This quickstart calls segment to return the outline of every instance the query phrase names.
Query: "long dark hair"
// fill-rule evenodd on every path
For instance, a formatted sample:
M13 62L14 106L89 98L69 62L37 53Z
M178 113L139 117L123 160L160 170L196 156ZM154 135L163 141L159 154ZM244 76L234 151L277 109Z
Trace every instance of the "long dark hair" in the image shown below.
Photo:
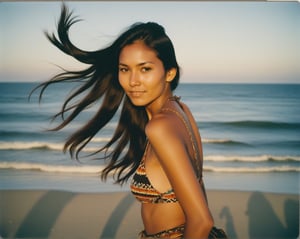
M165 70L173 68L177 68L177 74L175 78L171 83L171 89L173 90L177 87L179 79L179 67L176 60L174 48L163 27L156 23L151 22L145 23L136 23L130 27L123 33L109 46L100 50L94 51L85 51L80 49L73 45L69 38L68 32L71 26L79 20L71 15L73 14L63 3L60 17L57 28L58 39L54 34L45 33L50 42L62 51L81 62L90 65L85 70L71 71L65 70L61 73L56 75L48 81L40 84L36 89L40 87L40 101L44 92L49 85L60 82L76 82L80 83L76 91L69 96L63 104L61 110L53 118L61 117L62 121L58 126L52 129L57 131L62 129L70 123L83 111L91 105L99 102L100 106L95 115L81 128L80 128L67 139L64 146L64 152L69 151L72 158L79 159L79 153L104 126L113 118L120 106L122 107L118 124L110 140L101 148L95 153L105 152L104 158L108 159L108 164L102 172L101 176L104 181L110 172L114 172L114 177L116 182L121 184L127 181L130 176L135 172L143 155L146 143L146 138L144 130L148 119L144 107L137 107L133 105L125 94L118 81L118 72L119 54L123 48L137 40L142 40L145 44L156 52L158 57L163 63ZM74 103L79 96L83 96L80 100Z

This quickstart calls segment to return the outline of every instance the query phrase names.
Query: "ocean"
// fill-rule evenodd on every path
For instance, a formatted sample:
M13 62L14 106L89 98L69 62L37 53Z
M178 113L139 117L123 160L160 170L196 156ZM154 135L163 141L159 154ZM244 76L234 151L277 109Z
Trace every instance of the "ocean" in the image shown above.
M175 93L189 106L197 121L203 143L204 155L204 181L207 189L254 191L299 194L300 152L300 85L296 84L200 84L182 83ZM51 116L60 110L61 104L72 87L69 83L48 88L40 105L35 92L29 101L27 96L38 83L0 83L0 189L30 189L63 190L79 192L101 192L124 191L130 190L128 184L121 186L114 184L111 178L105 183L100 180L99 173L104 166L104 162L86 156L107 142L116 124L116 119L108 125L102 133L97 135L84 151L80 162L70 159L69 153L63 154L62 149L64 141L69 135L92 115L97 105L89 109L72 125L61 132L50 132L46 130L54 126L57 122L50 123Z

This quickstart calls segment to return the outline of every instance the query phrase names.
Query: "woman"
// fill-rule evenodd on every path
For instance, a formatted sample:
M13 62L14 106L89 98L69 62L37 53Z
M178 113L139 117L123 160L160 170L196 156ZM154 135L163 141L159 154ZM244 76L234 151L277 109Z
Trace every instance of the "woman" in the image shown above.
M109 162L102 174L102 179L106 179L109 173L113 172L116 182L122 184L132 177L131 189L136 198L141 201L141 213L145 229L140 234L140 238L207 238L213 226L213 219L208 208L204 185L202 179L202 164L203 158L201 141L197 125L188 107L179 100L172 92L177 87L180 73L172 43L161 26L155 23L141 23L135 24L122 34L109 47L93 52L84 51L75 47L69 39L68 30L76 21L63 5L58 27L58 36L46 34L50 41L62 51L80 61L89 65L87 69L80 71L66 71L41 84L40 98L46 88L51 84L59 82L77 81L81 84L75 93L69 97L63 105L62 109L55 117L62 116L62 123L53 130L59 130L67 125L93 103L100 102L100 108L93 118L71 136L65 143L64 150L69 150L72 156L78 158L78 154L103 127L112 119L120 106L121 110L119 122L111 139L105 146L94 153L105 152L105 157ZM78 101L79 96L83 97ZM68 116L64 117L67 112Z

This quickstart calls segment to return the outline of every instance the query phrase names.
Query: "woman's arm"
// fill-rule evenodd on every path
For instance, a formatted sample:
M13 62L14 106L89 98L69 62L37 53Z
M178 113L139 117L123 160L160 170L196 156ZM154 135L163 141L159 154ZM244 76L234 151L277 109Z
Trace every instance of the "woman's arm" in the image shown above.
M203 159L203 150L202 146L201 137L198 128L197 124L193 116L191 111L190 110L187 106L187 105L181 102L180 103L180 104L183 110L189 119L190 122L195 136L197 141L198 151L199 149L199 155L201 159L202 161Z
M184 125L178 117L174 117L174 115L165 113L155 117L149 122L146 128L146 134L154 151L172 186L186 217L186 228L184 238L206 238L213 224L213 220L207 205L205 196L200 186L196 176L187 151L187 145L190 141Z
M192 114L192 113L188 107L188 106L181 102L180 103L180 104L183 110L187 116L192 127L193 132L195 136L197 143L198 150L200 159L198 160L201 160L201 165L203 162L203 150L201 137L196 120L195 119ZM205 188L204 183L202 180L202 185L203 189L206 199L206 200L208 204ZM202 171L201 174L202 176Z

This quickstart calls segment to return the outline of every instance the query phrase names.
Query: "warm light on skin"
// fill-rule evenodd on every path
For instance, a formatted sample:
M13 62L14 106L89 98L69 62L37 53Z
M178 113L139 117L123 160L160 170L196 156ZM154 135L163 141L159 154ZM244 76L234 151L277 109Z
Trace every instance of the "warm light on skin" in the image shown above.
M123 48L119 57L119 82L132 103L137 106L145 106L149 117L159 110L167 99L172 95L169 83L172 81L176 73L176 69L172 69L166 73L163 64L154 51L148 47L142 42L138 41Z

